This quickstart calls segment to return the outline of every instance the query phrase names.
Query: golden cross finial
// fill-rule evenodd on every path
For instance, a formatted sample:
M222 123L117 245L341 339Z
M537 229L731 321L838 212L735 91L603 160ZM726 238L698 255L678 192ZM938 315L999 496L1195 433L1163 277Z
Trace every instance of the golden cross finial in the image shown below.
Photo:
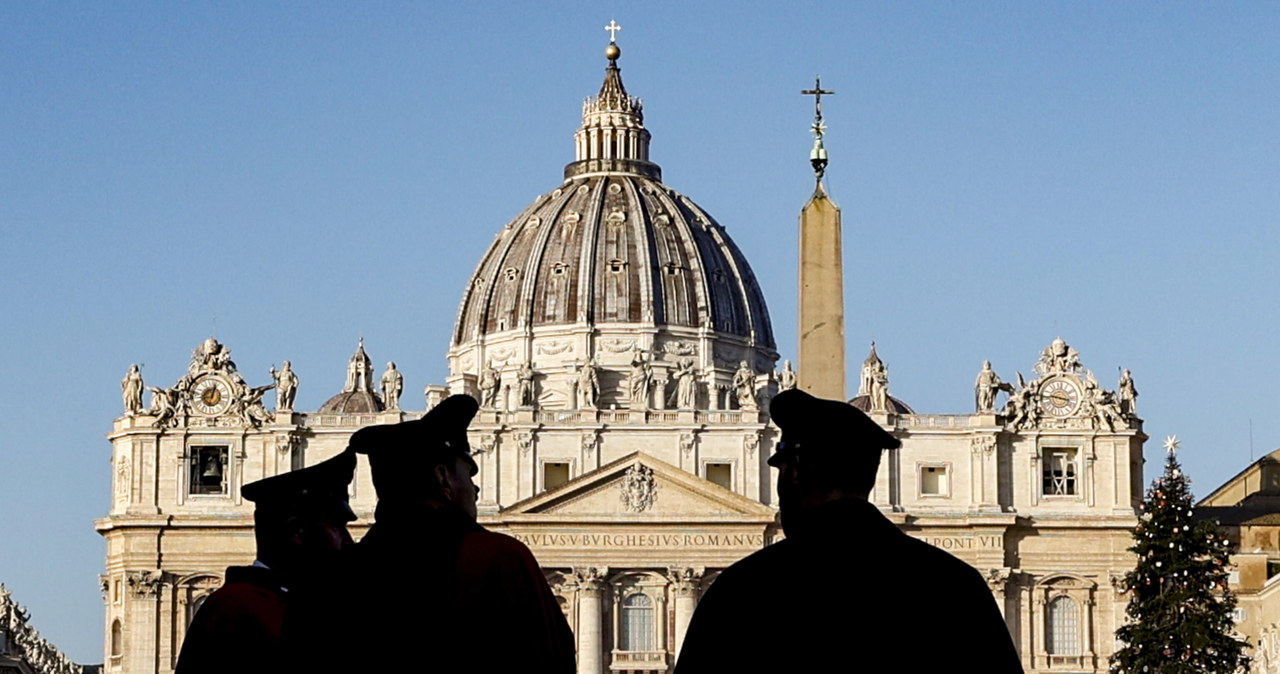
M615 23L617 22L611 19L610 24L603 29L610 32L610 39L611 43L616 43L616 32L621 30L623 28L619 25Z

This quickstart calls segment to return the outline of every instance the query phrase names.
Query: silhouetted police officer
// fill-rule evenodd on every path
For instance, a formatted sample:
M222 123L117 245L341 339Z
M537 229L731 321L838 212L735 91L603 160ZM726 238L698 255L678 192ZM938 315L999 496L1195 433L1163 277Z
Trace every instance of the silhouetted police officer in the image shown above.
M354 453L347 451L319 464L250 483L241 489L242 498L255 503L254 521L257 557L252 566L235 566L227 568L224 585L207 598L192 620L181 649L175 674L283 672L293 670L281 644L287 613L295 597L309 592L318 584L329 580L340 551L352 542L345 524L356 519L348 504L348 486L352 479L356 461Z
M575 666L573 636L539 566L528 548L510 536L489 532L476 522L478 490L472 479L477 472L465 431L479 406L469 395L448 397L419 420L360 429L349 442L354 451L367 454L378 499L374 525L354 549L356 592L352 623L356 624L356 638L346 643L359 647L359 671L400 671L407 668L445 672L573 672Z
M901 444L860 411L845 402L819 399L795 388L776 395L769 412L783 433L769 464L779 469L778 495L785 540L766 547L729 567L716 579L696 608L677 662L676 674L715 672L934 672L944 664L965 663L984 673L1022 672L1010 635L989 588L976 570L951 555L903 533L868 501L883 449L897 448Z

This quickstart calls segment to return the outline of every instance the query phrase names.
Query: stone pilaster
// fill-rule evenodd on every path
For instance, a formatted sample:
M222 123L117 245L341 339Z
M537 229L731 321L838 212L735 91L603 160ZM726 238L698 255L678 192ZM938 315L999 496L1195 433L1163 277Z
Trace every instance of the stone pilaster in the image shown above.
M603 571L599 568L574 568L573 577L578 590L578 674L603 674L603 664L602 613L601 602L604 585L602 581Z

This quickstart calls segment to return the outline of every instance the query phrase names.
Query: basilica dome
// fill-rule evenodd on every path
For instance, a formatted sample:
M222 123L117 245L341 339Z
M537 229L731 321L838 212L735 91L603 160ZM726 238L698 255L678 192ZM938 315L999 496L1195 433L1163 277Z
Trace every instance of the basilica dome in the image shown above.
M704 378L728 377L745 360L758 372L771 372L777 357L768 310L752 270L721 224L693 201L662 183L661 169L649 159L650 133L644 128L642 102L626 93L616 61L621 52L613 45L599 94L584 101L582 127L575 133L576 159L565 167L563 184L538 198L500 230L465 289L450 349L452 377L474 376L482 366L508 367L542 359L555 370L565 359L543 358L571 352L579 364L597 358L625 363L630 351L645 351L656 365L694 356Z

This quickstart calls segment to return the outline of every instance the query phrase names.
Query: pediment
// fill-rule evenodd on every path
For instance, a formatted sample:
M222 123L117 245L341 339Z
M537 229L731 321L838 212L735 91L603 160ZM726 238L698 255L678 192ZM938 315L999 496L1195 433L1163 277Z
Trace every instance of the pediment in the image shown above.
M513 504L499 513L498 517L506 521L560 519L572 519L579 522L604 521L622 523L644 521L740 521L773 522L776 513L774 509L641 452L635 452L576 478L552 490Z

